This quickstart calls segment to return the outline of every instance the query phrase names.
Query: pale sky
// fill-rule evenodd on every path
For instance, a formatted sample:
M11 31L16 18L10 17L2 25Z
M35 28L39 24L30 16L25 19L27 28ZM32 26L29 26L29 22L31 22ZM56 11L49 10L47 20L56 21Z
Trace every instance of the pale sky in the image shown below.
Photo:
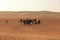
M0 11L44 11L42 10L49 11L55 11L56 13L56 11L60 12L60 0L0 0Z

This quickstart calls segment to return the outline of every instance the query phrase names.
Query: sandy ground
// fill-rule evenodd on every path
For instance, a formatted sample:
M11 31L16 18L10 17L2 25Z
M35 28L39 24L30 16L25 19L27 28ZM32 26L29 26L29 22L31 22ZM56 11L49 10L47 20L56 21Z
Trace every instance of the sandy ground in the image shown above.
M1 16L0 16L0 40L60 40L60 14L59 13L54 13L52 12L51 14L50 12L19 12L17 13L17 12L15 12L13 13L13 12L7 12L8 13L4 12L3 14L0 13ZM36 18L36 19L40 19L41 20L41 24L32 24L32 25L28 25L26 24L26 25L25 24L21 24L21 22L18 21L22 18L22 19L25 19L28 18L28 19L33 19ZM6 20L8 20L8 22L6 23ZM15 13L15 14L14 14ZM34 13L35 13L35 14Z

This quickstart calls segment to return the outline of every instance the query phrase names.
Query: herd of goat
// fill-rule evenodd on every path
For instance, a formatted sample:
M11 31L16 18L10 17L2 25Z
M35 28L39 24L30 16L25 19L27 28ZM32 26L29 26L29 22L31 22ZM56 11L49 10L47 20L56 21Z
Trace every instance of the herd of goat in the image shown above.
M22 19L19 21L23 24L40 24L40 20L34 19Z
M40 20L34 19L21 19L18 21L22 24L40 24ZM8 23L8 20L6 20L6 23Z

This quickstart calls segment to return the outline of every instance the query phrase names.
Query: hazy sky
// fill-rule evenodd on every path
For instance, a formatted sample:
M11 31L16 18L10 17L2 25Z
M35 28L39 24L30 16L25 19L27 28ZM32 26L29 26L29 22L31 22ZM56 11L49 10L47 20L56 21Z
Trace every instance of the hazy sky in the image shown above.
M51 11L59 11L60 13L60 0L0 0L0 11L40 11L44 10Z

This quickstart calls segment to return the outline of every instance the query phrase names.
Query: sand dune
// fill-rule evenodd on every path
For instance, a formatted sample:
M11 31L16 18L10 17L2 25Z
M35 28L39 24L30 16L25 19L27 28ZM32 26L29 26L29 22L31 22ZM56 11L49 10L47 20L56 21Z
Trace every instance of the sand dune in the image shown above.
M36 12L0 12L0 39L3 40L60 40L60 13L56 12L49 12L45 11L39 12L40 11ZM34 25L36 24L29 25L25 25L20 23L19 21L21 18L24 19L28 18L29 19L35 19L33 18L40 19L41 20L41 24L38 24ZM6 21L6 20L8 20L7 24Z

